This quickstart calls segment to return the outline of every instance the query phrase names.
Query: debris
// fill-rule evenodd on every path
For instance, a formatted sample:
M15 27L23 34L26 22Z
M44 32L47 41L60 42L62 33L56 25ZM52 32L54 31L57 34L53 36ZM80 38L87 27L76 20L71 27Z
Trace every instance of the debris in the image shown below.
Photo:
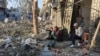
M4 43L8 43L13 42L11 43L12 47L8 47L6 50L8 51L5 51L5 49L1 52L6 52L6 53L14 56L18 56L22 55L20 56L26 56L24 55L29 56L27 55L31 56L31 55L35 56L39 55L38 56L41 54L41 56L47 55L47 56L51 55L50 56L54 55L52 56L81 56L84 52L85 54L85 52L90 54L90 56L96 56L96 55L100 56L100 55L99 53L91 52L86 49L81 50L80 48L71 48L67 45L70 45L70 41L61 42L57 42L55 47L54 50L49 50L47 46L46 48L47 44L48 46L49 40L46 40L48 35L48 32L45 31L46 29L50 27L51 26L47 26L52 24L48 21L42 21L42 20L38 22L40 23L38 27L39 31L39 34L36 36L35 37L33 31L32 33L32 29L33 27L32 22L25 20L27 21L23 21L19 22L21 21L16 22L14 21L10 22L6 22L7 24L4 23L4 22L0 22L0 30L1 28L0 33L0 46L4 44ZM23 48L25 43L25 38L28 37L33 37L29 39L32 39L32 44L33 42L32 46L35 47L37 47L33 49L28 52L23 50L25 49ZM8 37L8 38L7 40L3 39L4 37ZM0 49L3 49L2 46ZM0 55L2 54L0 51ZM6 56L8 55L3 55Z
M82 54L85 55L89 55L89 50L88 50L85 48L82 49Z
M52 50L51 52L48 48L48 47L45 46L41 53L41 56L53 56Z
M7 18L5 18L4 21L4 23L8 23L9 19Z

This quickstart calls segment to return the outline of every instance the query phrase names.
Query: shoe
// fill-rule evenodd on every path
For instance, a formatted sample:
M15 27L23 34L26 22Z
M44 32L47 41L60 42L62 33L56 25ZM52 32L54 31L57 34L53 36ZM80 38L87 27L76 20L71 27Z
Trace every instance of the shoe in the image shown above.
M79 43L76 45L79 47L82 45Z
M73 45L70 46L71 48L75 46L76 45L71 44Z

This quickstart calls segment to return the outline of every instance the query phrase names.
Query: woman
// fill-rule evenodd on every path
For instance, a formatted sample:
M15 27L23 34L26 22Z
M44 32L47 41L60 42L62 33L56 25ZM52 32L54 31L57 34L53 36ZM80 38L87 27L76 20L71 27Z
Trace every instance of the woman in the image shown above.
M54 32L57 39L57 41L62 41L62 37L61 32L57 26L54 27Z

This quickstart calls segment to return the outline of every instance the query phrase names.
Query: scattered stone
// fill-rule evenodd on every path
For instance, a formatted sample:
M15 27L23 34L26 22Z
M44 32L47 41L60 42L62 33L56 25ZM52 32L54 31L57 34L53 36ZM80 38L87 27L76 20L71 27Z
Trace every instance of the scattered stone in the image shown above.
M4 23L8 23L9 19L7 18L5 18L4 21Z
M88 50L85 48L82 49L82 54L84 55L88 55L89 54L89 50Z
M44 21L46 20L42 21L39 21L40 24L38 25L39 27L38 26L39 30L39 34L37 36L33 36L35 35L32 33L32 29L33 27L32 22L28 21L27 20L23 21L24 19L20 22L16 22L18 23L14 22L16 21L8 22L7 23L8 19L5 19L4 23L2 22L0 22L0 38L1 36L0 40L0 45L2 45L1 43L5 43L3 39L1 39L5 37L6 35L7 37L10 36L14 39L11 39L11 41L13 40L12 46L13 45L11 48L7 48L7 50L3 49L3 48L0 48L0 56L9 56L8 54L15 56L17 56L21 54L23 56L28 56L28 54L32 56L38 56L36 55L40 56L38 55L43 56L53 56L51 55L56 56L82 56L83 53L88 53L91 55L89 56L100 56L100 54L95 52L92 52L90 54L89 51L85 49L81 50L80 48L71 48L68 46L71 42L70 41L62 42L57 42L55 48L53 48L57 50L49 50L48 47L43 47L46 46L47 46L49 42L49 40L44 40L47 38L48 34L49 33L45 31L49 26L47 25L51 25L50 21ZM24 50L23 49L24 42L26 37L35 37L37 38L32 40L33 41L32 43L36 45L36 46L35 50L31 49L33 50L30 50L30 52L28 52ZM6 51L6 55L2 55L4 54L4 51ZM5 42L9 43L10 41L8 40ZM4 50L2 51L1 49L2 49ZM15 36L18 35L17 37ZM30 34L31 32L32 34ZM38 42L39 40L39 44ZM8 24L5 24L6 23ZM15 54L17 55L14 55Z
M45 46L43 50L41 52L41 56L53 56L52 50L51 52L48 48L48 47Z

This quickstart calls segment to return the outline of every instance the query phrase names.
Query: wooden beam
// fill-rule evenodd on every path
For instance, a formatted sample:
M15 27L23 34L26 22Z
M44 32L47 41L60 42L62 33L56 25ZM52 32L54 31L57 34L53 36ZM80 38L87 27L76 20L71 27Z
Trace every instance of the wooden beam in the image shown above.
M95 47L96 39L96 37L99 31L100 27L100 20L99 22L95 32L91 42L90 49L93 47Z
M38 1L37 0L33 0L33 4L32 8L33 12L33 32L36 36L38 33L38 4L37 6Z

